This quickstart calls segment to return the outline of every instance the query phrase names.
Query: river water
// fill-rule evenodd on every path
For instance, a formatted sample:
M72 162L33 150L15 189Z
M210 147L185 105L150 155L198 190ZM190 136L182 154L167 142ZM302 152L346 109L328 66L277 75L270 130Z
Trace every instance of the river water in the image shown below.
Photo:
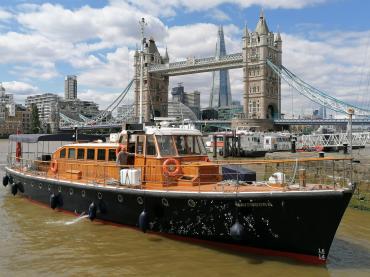
M130 228L89 221L86 217L59 212L31 202L18 196L12 196L8 190L1 186L0 191L0 276L145 276L245 276L249 275L262 276L370 276L370 212L348 208L341 223L332 246L327 265L312 266L286 259L236 253L183 242L176 241L153 234L145 234ZM7 140L0 140L0 177L4 174L4 167L6 162Z

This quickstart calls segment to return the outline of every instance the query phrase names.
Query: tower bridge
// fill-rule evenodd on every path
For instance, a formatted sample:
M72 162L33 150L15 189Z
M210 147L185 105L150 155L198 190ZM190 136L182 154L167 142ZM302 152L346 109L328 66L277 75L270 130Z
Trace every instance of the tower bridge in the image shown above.
M143 122L148 122L155 117L167 116L168 108L169 77L228 69L240 68L243 70L243 112L236 120L225 122L209 122L213 124L223 124L223 126L260 126L261 130L272 129L276 126L289 125L328 124L332 125L339 124L345 124L346 120L337 120L333 119L319 120L281 119L281 77L300 94L321 105L341 113L347 114L348 109L353 109L356 115L362 115L368 118L352 120L354 124L369 124L370 110L363 109L343 102L309 85L282 65L282 40L279 32L277 33L270 32L263 13L261 12L255 31L250 32L245 25L242 40L242 52L230 54L217 55L205 58L189 58L183 61L170 62L167 48L163 57L159 52L153 38L143 40L142 51L136 51L134 58L134 76L122 93L99 115L91 119L82 118L82 122L68 119L65 115L61 115L61 128L66 129L76 126L95 129L102 127L117 126L128 120L139 120L140 80L142 80L142 92ZM107 120L107 116L121 104L132 87L134 91L134 103L132 107L133 112L120 119ZM199 120L198 124L206 124Z
M281 88L280 77L273 72L266 62L269 58L276 66L281 66L282 44L280 33L275 34L269 31L263 12L261 12L255 31L250 32L245 25L242 40L242 51L238 53L217 55L215 57L199 58L189 58L183 61L175 62L170 62L167 50L162 58L152 37L148 40L143 40L143 51L136 51L134 60L135 70L134 82L135 84L135 116L140 117L140 95L143 95L141 102L143 106L143 121L148 123L153 117L163 116L167 116L168 109L167 105L168 101L168 93L169 77L174 76L207 72L213 72L219 70L238 68L243 68L243 81L244 85L243 98L243 111L244 113L242 121L248 123L248 120L263 120L260 122L268 123L271 129L273 125L272 118L280 118L281 110ZM140 91L140 76L143 75L143 81L142 94ZM141 65L142 58L144 66Z
M219 57L197 58L188 58L187 60L183 61L164 64L156 64L150 65L148 69L148 73L153 74L155 73L160 74L167 76L172 76L201 73L225 69L229 69L242 68L245 64L243 61L243 57L242 53L235 53Z

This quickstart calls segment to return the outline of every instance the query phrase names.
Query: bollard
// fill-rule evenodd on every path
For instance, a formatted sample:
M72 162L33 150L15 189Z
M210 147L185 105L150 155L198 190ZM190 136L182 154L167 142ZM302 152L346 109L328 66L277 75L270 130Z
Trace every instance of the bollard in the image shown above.
M325 156L325 152L319 152L319 158L324 158Z
M237 156L240 157L241 155L241 140L240 133L237 137Z
M291 153L296 153L296 142L297 141L293 140L291 142Z
M306 187L306 170L304 169L299 169L299 183L300 187Z
M218 152L217 143L217 136L215 135L213 135L213 158L217 158L217 150Z
M224 159L226 157L228 157L228 139L226 135L224 135L223 138L223 155Z
M348 145L349 144L345 143L343 145L343 154L348 154Z

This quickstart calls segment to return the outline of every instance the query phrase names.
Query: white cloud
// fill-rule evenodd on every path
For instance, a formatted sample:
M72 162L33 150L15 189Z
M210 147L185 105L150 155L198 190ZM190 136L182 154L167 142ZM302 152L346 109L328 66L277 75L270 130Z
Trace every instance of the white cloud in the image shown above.
M138 20L144 16L148 21L147 34L156 34L156 39L162 40L166 35L166 26L157 18L139 11L133 7L122 2L114 5L110 5L97 9L85 6L75 10L67 9L60 5L47 4L37 5L19 5L14 15L20 26L21 32L12 31L7 33L0 33L0 64L11 64L11 72L22 75L20 78L29 78L48 79L58 76L57 62L69 63L73 67L81 70L95 68L105 64L102 60L109 59L109 55L104 54L111 52L120 47L134 47L136 43L140 41L140 36Z
M36 94L40 93L40 89L36 86L34 86L28 83L16 81L13 81L9 82L4 82L2 83L4 88L5 88L7 93L9 93L13 94L16 102L19 103L24 102L24 101L27 96Z
M161 16L170 17L175 15L177 9L184 9L188 11L204 11L216 8L223 4L234 4L242 8L247 8L256 5L270 9L284 8L285 9L300 9L309 6L316 5L329 1L327 0L201 0L203 1L195 0L137 0L133 1L127 0L111 0L110 2L114 5L124 2L129 3L140 9L152 14Z
M55 77L59 75L57 71L54 63L50 62L42 62L40 63L33 63L32 65L28 65L24 66L18 65L14 66L10 73L21 76L26 79L32 78L35 79L40 79L47 80Z
M230 18L228 14L223 11L219 9L212 9L214 10L210 11L210 16L215 19L219 21L226 21L230 20Z
M134 45L139 41L140 37L139 26L138 22L141 17L145 16L148 22L147 32L152 33L156 33L159 39L165 37L165 26L160 20L148 14L144 14L132 6L122 2L114 5L109 5L99 9L84 6L78 9L74 10L67 9L60 5L46 4L40 5L37 9L30 12L22 12L16 17L19 23L36 33L47 37L53 39L72 42L82 42L88 40L97 40L101 42L109 43L111 47L122 45Z
M191 57L208 57L214 55L218 26L207 23L201 23L168 27L156 16L174 16L177 9L217 12L221 4L229 3L245 7L259 5L269 8L301 8L326 2L322 0L210 0L139 0L129 6L128 1L112 0L109 5L99 9L86 6L76 9L67 9L60 5L47 4L37 5L20 5L12 14L0 8L0 20L15 18L19 24L20 30L0 34L0 63L11 65L10 73L18 75L20 80L50 79L60 75L58 62L67 63L78 73L78 83L86 89L78 95L83 99L94 99L103 107L112 100L126 85L133 73L133 48L140 38L138 20L144 16L149 23L146 32L147 36L153 35L162 54L167 44L171 62ZM369 59L364 58L369 32L320 32L316 31L304 36L283 34L283 63L291 70L310 84L346 101L369 104L365 94L369 92L368 76ZM174 77L170 79L171 87L182 81L187 91L200 90L203 105L207 105L211 86L211 72L201 74ZM227 53L241 52L242 29L230 23L224 27ZM233 98L241 99L243 88L241 69L230 70ZM293 96L295 113L312 106L303 97ZM291 110L291 98L289 88L283 84L283 111ZM21 95L37 93L38 89L29 85L28 89L21 90ZM145 13L139 11L145 6ZM17 82L18 86L27 83Z
M133 76L134 70L132 65L133 63L133 51L129 52L128 48L118 48L113 52L108 53L106 56L106 62L102 62L97 66L86 70L81 73L78 77L79 83L90 87L107 88L124 88Z
M368 46L368 39L370 36L370 31L366 32L338 32L316 33L311 40L301 37L286 34L282 34L283 42L283 64L293 72L308 83L332 96L346 102L369 107L368 95L370 87L366 81L370 76L370 62L367 55L370 55ZM310 107L318 107L299 96L294 92L293 98L298 98L298 105L294 105L296 109L295 114L299 113L303 106ZM285 85L283 91L283 107L287 110L291 109L291 90Z
M0 21L7 20L11 19L13 16L11 13L5 10L0 8Z

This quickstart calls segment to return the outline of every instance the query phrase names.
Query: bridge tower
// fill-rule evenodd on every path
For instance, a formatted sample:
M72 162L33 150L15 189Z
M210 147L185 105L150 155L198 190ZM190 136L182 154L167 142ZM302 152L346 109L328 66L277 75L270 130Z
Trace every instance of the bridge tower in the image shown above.
M164 57L161 57L153 38L148 39L150 40L144 42L143 78L143 122L149 122L155 117L165 117L168 113L168 95L169 77L159 73L150 73L148 72L150 65L161 64L169 64L169 59L167 49ZM139 118L140 88L140 55L139 51L136 51L134 56L135 78L135 116Z
M243 37L243 61L245 65L243 69L244 93L243 99L244 113L237 124L242 125L260 126L263 129L272 129L272 120L280 118L281 114L281 82L279 77L270 69L266 63L267 58L280 67L282 61L282 40L279 32L275 34L269 31L263 11L261 11L258 23L254 32L249 32L246 25Z

